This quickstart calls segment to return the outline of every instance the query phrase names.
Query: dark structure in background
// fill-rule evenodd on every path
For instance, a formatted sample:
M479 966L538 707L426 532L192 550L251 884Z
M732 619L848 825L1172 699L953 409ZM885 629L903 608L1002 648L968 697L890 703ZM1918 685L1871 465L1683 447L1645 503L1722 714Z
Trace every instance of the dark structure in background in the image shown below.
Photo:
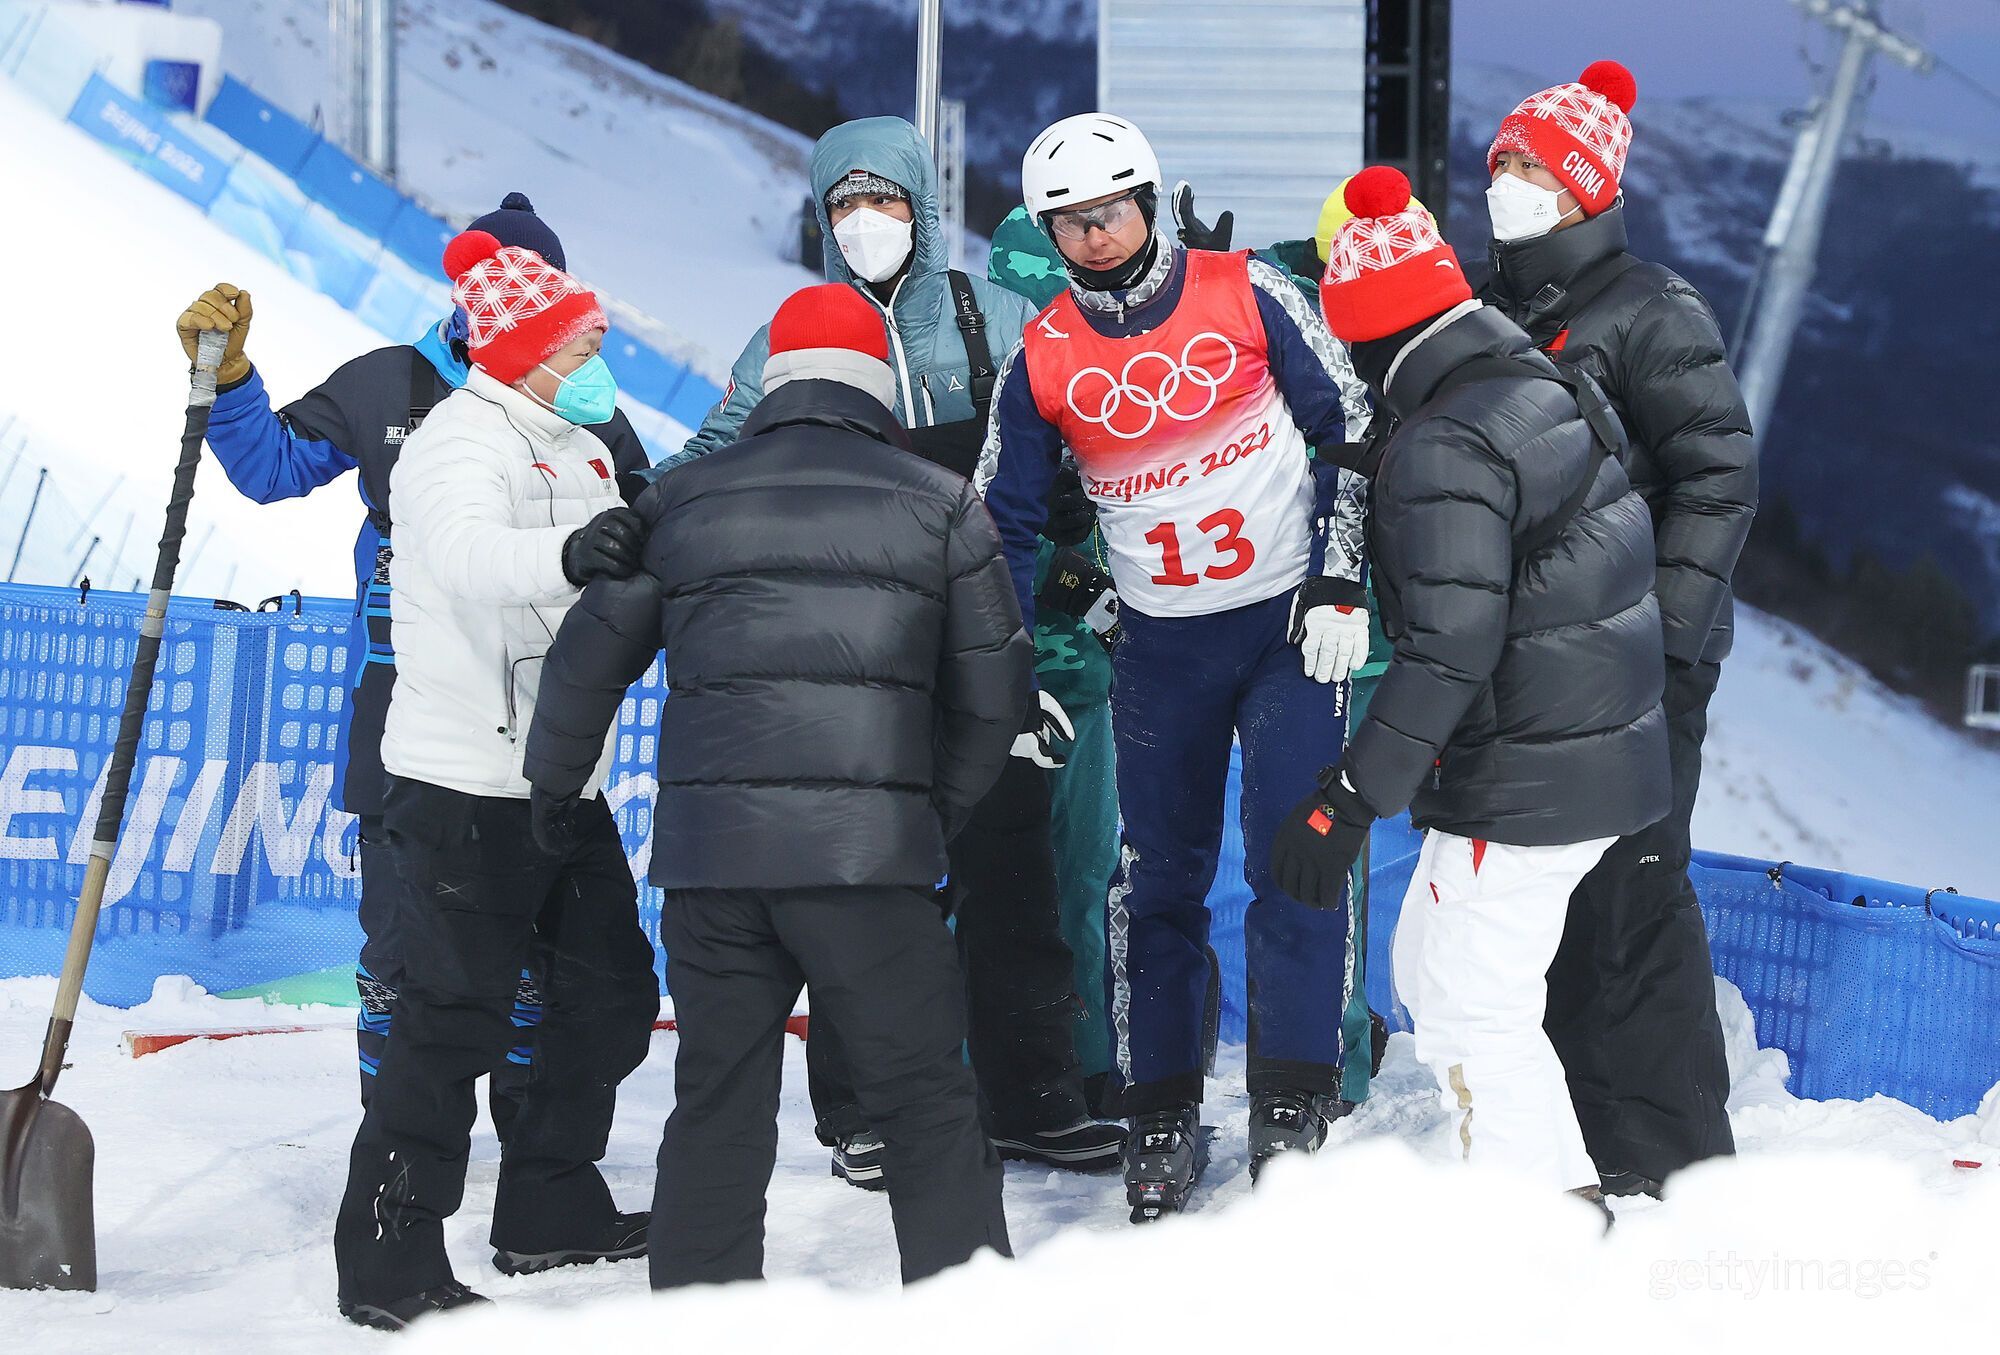
M1441 229L1448 228L1449 195L1451 0L1371 0L1368 9L1364 144L1366 164L1389 164L1405 172L1419 198L1437 216Z

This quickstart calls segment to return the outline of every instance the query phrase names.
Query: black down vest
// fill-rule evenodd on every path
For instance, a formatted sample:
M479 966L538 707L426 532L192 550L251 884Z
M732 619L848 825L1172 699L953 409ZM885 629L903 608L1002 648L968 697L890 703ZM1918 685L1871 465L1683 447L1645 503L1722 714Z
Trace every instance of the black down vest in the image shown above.
M1656 540L1658 593L1668 655L1681 663L1722 660L1734 642L1731 576L1749 531L1758 499L1758 453L1747 411L1713 314L1699 293L1670 269L1629 256L1622 203L1594 218L1535 239L1491 245L1492 276L1481 296L1508 315L1554 358L1592 373L1616 409L1628 433L1627 472L1651 510Z
M538 788L568 793L585 783L626 688L664 647L669 695L662 707L651 881L667 889L933 885L947 872L945 844L1000 774L1031 699L1031 655L996 530L970 483L911 454L906 433L879 401L839 382L801 379L765 396L744 424L739 442L664 474L636 505L648 529L644 570L629 581L594 580L563 624L546 662L526 759L527 776Z
M1395 652L1343 762L1350 781L1370 807L1387 816L1409 806L1416 825L1513 845L1553 845L1630 834L1662 817L1670 807L1666 728L1661 705L1664 665L1649 514L1618 461L1599 449L1568 388L1534 371L1554 372L1521 330L1489 307L1462 316L1405 352L1384 400L1394 429L1372 449L1362 469L1373 476L1368 544L1381 620ZM1572 504L1587 475L1593 480L1580 508L1547 544L1525 548Z

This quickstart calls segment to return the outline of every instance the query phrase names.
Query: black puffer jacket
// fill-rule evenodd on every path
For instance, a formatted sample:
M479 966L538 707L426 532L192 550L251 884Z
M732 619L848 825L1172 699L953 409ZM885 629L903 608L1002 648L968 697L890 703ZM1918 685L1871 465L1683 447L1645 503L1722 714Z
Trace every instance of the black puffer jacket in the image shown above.
M1397 423L1360 466L1373 477L1368 540L1376 597L1394 654L1342 764L1350 782L1377 814L1409 808L1417 825L1514 845L1551 845L1629 834L1661 818L1670 807L1659 614L1653 592L1653 544L1645 506L1617 461L1599 450L1568 388L1533 371L1553 371L1516 326L1488 307L1467 313L1408 350L1390 381L1384 404ZM1581 509L1546 546L1520 551L1571 502L1586 475L1593 481ZM1490 375L1479 359L1511 356L1519 374Z
M1030 700L1030 651L995 527L968 482L909 453L907 433L878 401L843 383L802 379L763 398L733 445L665 474L636 505L649 530L644 571L629 581L593 581L563 624L546 662L525 765L535 787L567 794L584 784L625 690L665 648L669 696L663 706L651 881L666 888L798 888L843 885L934 885L947 871L945 843L1001 772Z
M1628 254L1622 203L1594 218L1535 239L1491 246L1492 275L1481 297L1521 325L1550 355L1588 370L1605 390L1629 433L1626 469L1651 509L1656 536L1657 584L1668 656L1680 662L1719 661L1729 653L1733 637L1732 573L1750 528L1758 496L1757 449L1745 405L1712 312L1695 289L1665 266L1638 261ZM1577 305L1571 297L1615 273L1610 282Z

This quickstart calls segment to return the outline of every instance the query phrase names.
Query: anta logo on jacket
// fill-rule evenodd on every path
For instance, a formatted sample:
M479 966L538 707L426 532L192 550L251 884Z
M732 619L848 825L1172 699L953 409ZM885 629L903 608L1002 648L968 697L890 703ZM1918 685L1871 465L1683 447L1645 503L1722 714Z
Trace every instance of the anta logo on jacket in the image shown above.
M1026 332L1023 354L1039 411L1063 436L1097 505L1119 594L1150 614L1208 613L1263 600L1297 583L1310 551L1312 488L1305 442L1271 373L1265 329L1243 255L1191 251L1184 293L1164 324L1132 338L1105 337L1090 326L1067 291Z

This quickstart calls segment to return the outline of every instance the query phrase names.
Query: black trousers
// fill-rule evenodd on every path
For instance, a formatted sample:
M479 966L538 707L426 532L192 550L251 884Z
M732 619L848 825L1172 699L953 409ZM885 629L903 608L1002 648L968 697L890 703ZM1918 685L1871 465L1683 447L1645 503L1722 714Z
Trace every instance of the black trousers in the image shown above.
M1074 991L1073 956L1062 937L1047 772L1024 759L1010 757L1000 777L949 847L950 875L947 896L965 980L969 1053L991 1131L1007 1136L1069 1126L1086 1113L1082 1076L1075 1050L1075 1026L1085 1013ZM815 993L808 1053L809 1086L820 1138L825 1144L870 1126L859 1105L837 1019L827 1019Z
M679 1034L675 1104L660 1147L650 1238L651 1283L656 1288L760 1278L763 1262L765 1195L775 1162L784 1026L802 985L811 985L815 1018L824 1013L840 1030L861 1113L884 1135L890 1203L906 1283L964 1261L982 1246L1009 1255L998 1159L979 1123L972 1079L962 1060L965 1006L951 939L929 888L850 888L780 891L672 891L665 900L661 930Z
M527 801L474 797L417 781L391 779L386 802L386 829L398 884L403 970L395 1017L354 1148L334 1238L342 1299L383 1303L430 1289L452 1278L442 1224L462 1203L477 1079L500 1065L516 1042L512 1013L522 968L538 949L545 969L545 1009L529 1080L504 1146L491 1235L494 1246L521 1251L559 1250L608 1226L617 1210L596 1165L605 1152L618 1084L644 1057L660 1004L651 948L638 921L635 889L611 813L600 797L580 807L576 843L563 858L546 856L532 844Z
M1708 705L1718 683L1719 663L1670 666L1665 702L1670 742L1673 808L1667 818L1614 844L1573 894L1562 944L1549 971L1545 1028L1561 1059L1588 1149L1601 1173L1635 1172L1658 1181L1698 1160L1735 1151L1726 1109L1730 1079L1714 993L1713 963L1698 899L1689 879L1690 823L1699 783Z
M382 815L358 816L358 850L362 891L358 914L364 940L355 978L362 1009L356 1025L362 1108L367 1110L390 1028L403 971L402 930L398 914L406 892L399 885ZM540 972L539 956L521 975L513 1008L518 1040L506 1059L490 1074L488 1104L498 1138L504 1143L525 1091L542 1004L539 984L531 975Z

